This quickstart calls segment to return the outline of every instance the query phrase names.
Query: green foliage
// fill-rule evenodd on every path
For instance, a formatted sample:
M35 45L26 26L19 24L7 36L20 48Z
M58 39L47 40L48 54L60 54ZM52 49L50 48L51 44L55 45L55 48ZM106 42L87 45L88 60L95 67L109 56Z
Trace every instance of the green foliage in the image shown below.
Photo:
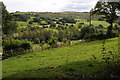
M102 65L101 63L100 68L101 73L100 76L101 78L105 78L109 79L116 78L116 79L120 77L120 71L119 73L120 67L120 62L119 64L120 59L119 56L120 58L119 53L116 52L114 47L112 47L112 50L108 50L108 48L106 46L106 40L103 40L101 54L102 56L101 61ZM119 44L118 45L119 47Z
M45 43L45 41L42 41L40 44L40 45L43 51L44 48L43 46Z
M24 14L13 14L13 19L16 21L24 21L24 22L28 21L30 17Z
M56 43L57 43L58 39L57 37L52 37L48 42L51 47L54 48Z
M81 29L80 38L82 38L82 39L86 37L87 36L92 35L90 34L95 34L96 30L95 32L95 29L92 27L87 26L89 27L84 27Z
M35 38L34 43L36 44L40 44L40 42L39 38Z
M40 19L38 18L33 18L33 22L40 22Z
M2 30L4 34L10 34L15 33L18 25L17 26L16 22L13 21L13 17L6 9L5 5L1 2L2 12Z
M50 28L55 28L56 26L56 24L55 23L51 23L50 26Z
M119 26L120 24L120 18L119 16L116 22L116 24L117 22Z
M31 21L29 21L29 24L33 24L33 22Z
M62 25L58 25L58 29L64 29L66 28Z
M64 17L58 21L61 21L59 22L66 23L76 23L75 19L70 17Z
M105 15L103 17L109 24L110 22L110 26L109 26L106 34L108 38L113 36L112 35L113 22L118 19L118 17L116 13L118 13L115 11L120 10L119 6L120 8L119 4L120 6L120 3L118 2L97 2L96 6L95 7L92 11L92 14Z
M26 39L27 40L23 40L21 45L21 49L22 48L25 50L30 50L32 47L30 42Z
M35 39L38 38L40 42L49 40L55 33L54 30L48 30L43 28L42 30L40 27L28 27L30 28L26 28L22 30L23 31L17 34L20 35L16 38L23 39L27 39L33 42L38 43L38 40ZM52 34L52 32L53 32L53 33Z
M3 59L13 56L20 54L18 53L22 54L24 51L32 49L31 48L31 43L27 40L16 40L13 39L9 40L4 40L3 43Z

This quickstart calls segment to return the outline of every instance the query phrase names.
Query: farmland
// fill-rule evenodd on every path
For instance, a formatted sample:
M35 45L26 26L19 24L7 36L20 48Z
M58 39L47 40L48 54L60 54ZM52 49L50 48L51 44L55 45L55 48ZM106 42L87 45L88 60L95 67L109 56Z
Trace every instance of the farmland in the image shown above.
M111 10L111 8L107 6L105 6L109 8L107 9L101 8L104 6L99 6L100 4L103 5L108 5L106 4L97 3L96 7L89 12L33 12L20 12L18 11L9 13L6 9L6 7L1 1L0 3L0 7L2 7L2 20L2 36L0 41L2 42L2 47L0 47L3 52L1 57L2 67L2 75L3 79L6 79L11 78L14 80L14 78L18 78L23 79L23 78L28 79L34 78L38 79L43 78L72 78L87 79L96 80L102 78L120 78L120 65L119 61L120 61L119 47L120 25L120 17L115 14L115 9ZM119 3L114 4L116 5L110 4L108 3L109 5L118 7ZM108 10L107 13L103 10ZM98 10L101 9L100 11ZM114 12L109 12L112 11Z
M113 32L115 33L114 38L106 39L106 33L107 29L110 24L105 21L102 21L96 20L101 16L92 18L91 24L91 28L89 19L83 17L89 15L89 13L76 13L72 12L50 13L31 13L20 12L12 14L18 27L16 29L16 33L8 35L4 35L3 38L4 42L3 67L3 78L82 78L80 79L89 78L98 78L103 75L97 72L102 71L102 69L100 68L103 56L101 53L102 53L103 42L105 41L106 54L110 54L108 53L111 52L114 54L119 51L118 50L118 30L120 29L120 25L116 23L114 23Z

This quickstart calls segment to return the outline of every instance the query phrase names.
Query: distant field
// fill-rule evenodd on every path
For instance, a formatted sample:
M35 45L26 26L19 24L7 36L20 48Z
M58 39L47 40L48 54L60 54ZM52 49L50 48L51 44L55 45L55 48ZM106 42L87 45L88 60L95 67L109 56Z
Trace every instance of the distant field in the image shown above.
M36 18L32 15L39 15L39 17L56 18L54 19L57 20L59 19L57 18L67 17L71 17L79 21L75 24L73 24L75 26L78 26L79 23L84 23L85 25L89 25L89 21L88 23L89 17L89 13L87 12L82 12L84 13L80 12L61 12L49 13L35 12L18 12L14 14L27 14L31 17L30 18L27 22L21 21L17 21L17 22L19 26L18 28L26 28L28 25L29 21L32 21L33 18ZM110 25L108 22L104 21L98 21L98 18L102 17L98 15L95 16L92 16L92 22L91 23L95 26L97 26L101 24L102 25L106 28ZM32 22L34 23L30 25L33 27L41 27L44 26L39 24L39 23ZM72 25L72 24L69 23L66 24ZM47 26L51 26L49 25L44 25ZM57 26L59 25L57 24L56 24Z
M97 26L101 24L102 25L106 28L110 25L110 24L105 21L92 21L91 23L95 26ZM19 26L18 28L26 28L28 24L28 22L18 21L17 22ZM72 25L78 26L79 23L84 23L86 25L90 25L88 24L90 23L85 20L80 19L76 19L76 20L80 20L75 24L74 24ZM38 23L34 23L30 26L34 27L38 26L36 27L41 27L43 26L38 24ZM73 24L68 23L67 24L71 25ZM47 25L45 26L49 26L51 25ZM58 24L57 25L58 27Z
M16 57L12 57L3 61L3 78L44 78L67 77L71 78L74 77L74 74L81 74L94 75L98 75L95 73L98 69L98 66L92 56L93 55L95 55L96 56L98 60L97 59L98 63L101 59L101 52L102 44L103 40L99 40L97 41L88 42L84 43L81 43L77 45L70 46L58 48L42 51L35 52L27 54L15 56ZM107 49L107 51L111 51L116 50L117 52L118 38L114 38L106 40L106 44L105 45ZM93 66L89 66L92 64L93 64Z
M105 27L108 27L110 24L108 22L104 21L96 21L92 20L91 23L92 24L95 26L97 26L101 24L102 25ZM82 23L82 22L87 25L89 25L89 22L85 21L87 20L81 19L75 19L80 21L76 23Z
M18 25L18 28L26 28L28 23L23 21L16 21Z
M56 18L65 17L72 17L76 19L87 19L85 20L89 19L89 15L91 15L87 12L56 12L52 13L48 12L49 13L45 12L47 13L43 12L18 12L14 14L36 14L42 17L58 17ZM100 17L102 17L98 15L96 16L92 16L92 19L95 20L96 20Z

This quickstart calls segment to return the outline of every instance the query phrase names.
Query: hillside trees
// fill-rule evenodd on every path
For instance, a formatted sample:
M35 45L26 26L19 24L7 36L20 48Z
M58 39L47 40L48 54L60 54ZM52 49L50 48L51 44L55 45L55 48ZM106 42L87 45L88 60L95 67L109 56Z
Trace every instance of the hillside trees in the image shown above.
M24 14L13 14L13 19L16 21L22 21L26 22L30 17Z
M109 37L113 37L112 34L113 23L118 17L116 13L118 13L116 12L120 10L120 3L118 2L97 2L96 6L95 7L92 11L92 14L105 15L103 17L109 24L110 22L110 26L108 27L107 34L108 39Z
M69 23L76 23L75 19L70 17L64 17L58 21L61 21L59 22L66 23L64 22Z

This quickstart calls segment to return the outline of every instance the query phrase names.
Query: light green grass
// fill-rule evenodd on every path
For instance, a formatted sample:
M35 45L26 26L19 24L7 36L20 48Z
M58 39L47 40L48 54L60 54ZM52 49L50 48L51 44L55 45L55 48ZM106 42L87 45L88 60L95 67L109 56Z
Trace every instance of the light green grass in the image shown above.
M94 24L92 25L97 26L101 24L102 25L106 28L110 25L108 22L104 21L93 21L92 19L91 24ZM77 19L75 20L80 20L75 24L78 25L80 23L85 23L83 24L90 25L88 24L90 23L85 20L81 19Z
M110 25L108 22L104 21L92 21L92 24L95 26L97 26L101 24L102 25L106 28Z
M91 42L81 43L78 45L64 47L58 48L42 51L35 52L27 54L21 55L14 57L12 57L3 61L3 78L7 78L11 77L18 78L47 78L61 77L75 77L73 76L68 75L70 74L78 73L81 74L96 75L95 72L97 71L98 67L99 66L95 65L95 61L93 59L92 55L95 55L97 58L99 62L101 58L100 52L101 54L102 43L103 41L101 40L99 41L95 41ZM111 38L113 39L106 40L106 44L105 45L108 51L113 51L113 47L112 49L113 46L115 50L117 50L118 38ZM91 67L88 65L90 64L93 63L94 65L95 66ZM89 61L90 63L87 62Z
M24 25L24 26L27 25L27 22L21 21L16 21L19 26Z

